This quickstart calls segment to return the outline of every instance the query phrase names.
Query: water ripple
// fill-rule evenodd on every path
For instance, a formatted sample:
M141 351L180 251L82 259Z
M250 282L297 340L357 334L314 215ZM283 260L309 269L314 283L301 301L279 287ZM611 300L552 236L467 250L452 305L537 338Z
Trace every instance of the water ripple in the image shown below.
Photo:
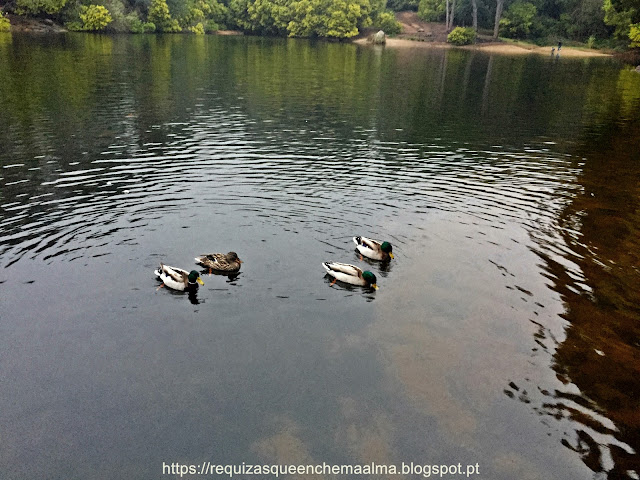
M384 217L403 211L426 215L431 211L456 212L497 227L513 221L533 230L552 223L558 210L572 193L565 185L576 173L571 159L551 152L547 144L529 145L516 152L493 146L475 150L463 145L452 149L443 144L412 144L404 142L383 142L371 137L376 131L355 132L348 142L336 142L334 132L318 130L288 130L261 132L260 137L252 132L252 123L236 113L225 116L218 110L215 116L195 116L192 123L171 123L159 127L170 132L166 142L148 142L135 146L115 142L93 157L87 155L64 166L64 159L38 158L38 166L16 163L3 166L5 195L0 218L0 235L4 267L12 264L26 254L48 260L68 256L77 250L66 245L73 240L89 250L100 240L116 235L121 229L108 226L123 218L131 229L144 220L186 208L194 209L216 207L217 213L250 215L254 221L289 227L314 228L314 224L363 226L363 219L373 211Z

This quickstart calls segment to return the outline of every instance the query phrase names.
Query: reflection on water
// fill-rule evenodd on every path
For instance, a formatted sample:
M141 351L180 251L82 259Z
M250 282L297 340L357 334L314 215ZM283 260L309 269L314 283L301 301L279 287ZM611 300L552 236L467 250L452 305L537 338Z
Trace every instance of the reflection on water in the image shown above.
M638 467L637 377L638 173L636 158L640 104L640 77L610 61L551 61L546 58L490 57L463 51L364 49L349 45L274 39L170 36L117 37L77 35L37 37L14 36L0 42L0 286L3 302L0 368L9 393L2 402L2 468L17 477L113 478L114 468L132 477L155 476L164 462L277 463L476 463L491 478L636 478ZM187 268L201 251L237 251L246 263L235 277L202 273L206 285L189 294L157 288L151 271L162 261ZM322 261L343 261L374 271L379 280L379 291L330 284L322 269ZM386 264L360 259L350 239L357 234L390 240L397 258Z
M554 289L560 293L566 306L563 316L569 323L564 340L557 346L554 356L554 368L562 382L574 386L557 389L544 404L547 414L576 420L582 426L562 440L564 445L580 454L587 466L595 472L607 470L611 478L624 478L631 472L640 472L640 461L636 450L640 442L637 402L640 394L638 353L639 341L640 299L637 288L640 278L638 248L639 207L638 182L640 171L637 162L637 141L640 137L638 119L628 123L607 120L593 131L585 146L585 165L577 179L584 188L561 213L558 219L559 232L572 254L545 249L539 252ZM563 263L574 265L570 271ZM639 104L636 92L635 103Z

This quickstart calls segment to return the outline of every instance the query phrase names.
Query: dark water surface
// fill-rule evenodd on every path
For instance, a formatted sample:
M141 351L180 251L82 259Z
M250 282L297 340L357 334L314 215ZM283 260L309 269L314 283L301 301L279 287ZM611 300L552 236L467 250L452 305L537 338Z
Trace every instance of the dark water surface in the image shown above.
M306 41L186 36L89 36L24 37L4 35L0 41L0 470L7 479L160 479L163 463L376 464L478 464L482 479L637 479L640 472L640 188L640 75L613 61L496 56L451 50L386 50ZM197 253L235 250L245 262L237 278L203 274L205 284L195 296L160 289L151 272L160 261L190 269ZM330 284L320 264L326 259L354 263L370 269L380 278L378 292ZM354 234L389 240L397 256L388 266L360 260L352 248Z

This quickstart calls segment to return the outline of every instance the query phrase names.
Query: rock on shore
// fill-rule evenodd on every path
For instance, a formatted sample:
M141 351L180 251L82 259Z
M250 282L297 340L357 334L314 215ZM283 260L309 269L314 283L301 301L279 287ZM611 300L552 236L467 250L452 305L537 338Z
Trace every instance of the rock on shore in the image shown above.
M9 20L11 24L11 31L14 32L39 33L60 33L68 31L61 26L55 23L50 19L35 19L12 14L7 14L6 16Z

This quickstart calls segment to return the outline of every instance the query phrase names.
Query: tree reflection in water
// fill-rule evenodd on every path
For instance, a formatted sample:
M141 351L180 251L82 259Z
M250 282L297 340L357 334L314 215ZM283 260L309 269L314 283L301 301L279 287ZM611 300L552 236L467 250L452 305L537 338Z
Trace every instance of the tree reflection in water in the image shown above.
M552 245L541 245L537 253L544 262L543 268L554 290L560 294L565 305L566 338L558 344L553 359L553 367L559 379L568 389L545 393L551 398L541 406L543 414L575 422L578 426L572 434L566 433L562 443L579 454L587 466L595 472L605 472L608 479L635 478L640 469L640 410L637 405L640 398L640 249L640 166L637 155L640 124L638 120L621 121L622 106L617 115L611 115L609 121L599 123L587 133L588 156L583 156L585 163L577 182L584 188L563 210L558 220L558 232L568 249L553 251ZM576 266L575 272L567 268L568 263Z

